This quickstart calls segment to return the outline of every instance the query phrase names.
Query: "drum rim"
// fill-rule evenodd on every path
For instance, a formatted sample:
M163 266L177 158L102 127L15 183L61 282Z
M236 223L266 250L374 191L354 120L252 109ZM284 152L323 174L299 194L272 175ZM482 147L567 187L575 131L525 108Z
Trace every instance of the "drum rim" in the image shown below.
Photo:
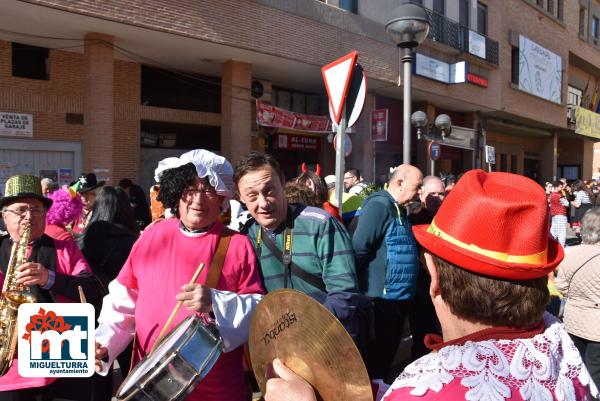
M118 400L125 401L129 400L132 396L140 390L140 387L143 388L150 378L149 375L151 371L144 373L140 378L137 384L131 386L126 393L122 394L122 390L127 382L127 378L133 375L136 370L142 368L141 364L142 360L148 357L149 354L142 358L138 363L129 373L120 385L115 394L115 396ZM199 323L197 320L195 315L190 315L184 319L173 328L163 339L163 341L167 341L178 329L178 328L186 323L190 320L194 320L185 331L186 332L191 329L195 329ZM167 354L164 355L169 362L173 357L180 349L187 340L171 351L170 352L171 355Z
M140 361L129 373L120 385L114 396L120 401L126 401L130 399L144 388L149 381L158 373L159 369L156 369L155 372L149 371L143 374L137 383L131 386L128 391L121 395L122 389L127 382L127 378L131 376L137 369L141 367ZM214 358L213 367L218 358L222 353L223 341L221 337L216 334L214 329L208 325L204 325L211 336L216 342L215 346L205 361L200 367L200 371L204 370L210 361ZM189 325L185 332L188 332L189 330L196 331L198 326L203 324L201 321L202 317L194 314L185 318L176 326L172 330L162 341L165 341L176 332L178 328L189 320L193 320ZM187 344L191 340L191 336L189 336L168 354L165 354L166 359L160 366L164 366L172 361ZM196 371L193 381L188 382L191 384L201 375ZM181 359L188 364L190 364L185 359ZM179 395L186 393L185 391ZM147 355L142 359L147 358Z

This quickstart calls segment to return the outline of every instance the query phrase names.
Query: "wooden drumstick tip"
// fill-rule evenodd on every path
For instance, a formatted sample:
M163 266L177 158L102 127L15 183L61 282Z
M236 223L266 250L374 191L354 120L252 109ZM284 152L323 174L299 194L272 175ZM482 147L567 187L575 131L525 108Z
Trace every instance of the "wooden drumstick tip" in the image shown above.
M184 301L178 301L175 307L163 327L152 348L148 355L152 354L163 339L167 331L171 325L173 320L177 314L180 308ZM205 265L201 263L194 274L192 278L188 284L194 284L198 278L202 271Z
M81 303L87 303L85 295L81 286L78 286L78 288L80 300Z

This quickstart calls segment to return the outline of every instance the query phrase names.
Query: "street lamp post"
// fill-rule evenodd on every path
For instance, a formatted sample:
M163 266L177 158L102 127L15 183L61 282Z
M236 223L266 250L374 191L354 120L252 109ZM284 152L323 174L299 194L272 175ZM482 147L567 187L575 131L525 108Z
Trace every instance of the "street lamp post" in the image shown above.
M431 150L432 143L436 142L440 140L443 142L452 133L452 125L450 116L446 114L441 114L436 117L433 124L429 123L426 113L422 111L416 111L411 115L410 120L411 124L417 129L417 138L420 139L423 137L423 139L430 141L429 154L431 158L431 175L434 175L435 167L435 160L432 155Z
M390 20L385 25L386 32L392 40L401 50L401 60L403 64L403 134L403 163L410 164L411 138L411 125L410 121L411 111L411 73L412 51L416 48L424 41L428 34L430 26L426 12L423 8L415 4L406 3L399 6L392 11Z

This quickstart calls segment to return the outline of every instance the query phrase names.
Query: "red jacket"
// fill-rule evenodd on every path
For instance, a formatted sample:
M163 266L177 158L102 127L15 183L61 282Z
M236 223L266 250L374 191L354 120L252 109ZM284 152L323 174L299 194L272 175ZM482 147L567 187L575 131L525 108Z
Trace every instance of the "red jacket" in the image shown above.
M561 205L560 199L563 197L561 193L557 192L552 192L549 197L550 203L550 210L551 216L563 215L567 216L567 211L566 207L562 204Z

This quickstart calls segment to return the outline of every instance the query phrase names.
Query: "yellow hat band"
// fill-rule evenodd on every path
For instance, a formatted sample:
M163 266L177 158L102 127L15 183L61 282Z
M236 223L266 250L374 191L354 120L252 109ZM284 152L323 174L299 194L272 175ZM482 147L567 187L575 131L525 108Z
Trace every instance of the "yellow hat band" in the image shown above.
M473 244L467 244L457 239L446 233L437 227L434 220L427 229L427 232L437 236L454 245L466 250L500 261L510 263L521 264L544 265L547 263L547 249L541 252L529 255L511 255L507 253L493 251L481 248Z

